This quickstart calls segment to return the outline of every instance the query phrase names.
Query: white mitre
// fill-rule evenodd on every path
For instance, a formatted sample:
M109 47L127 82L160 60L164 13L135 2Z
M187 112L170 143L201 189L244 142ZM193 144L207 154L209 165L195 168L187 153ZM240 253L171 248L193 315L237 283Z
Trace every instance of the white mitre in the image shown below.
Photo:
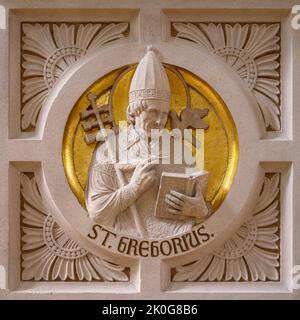
M164 112L169 112L170 108L170 87L167 75L165 70L162 64L157 57L154 51L152 46L147 46L147 52L141 60L138 65L131 82L129 93L129 104L132 104L141 100L147 100L147 104L152 107L163 111Z

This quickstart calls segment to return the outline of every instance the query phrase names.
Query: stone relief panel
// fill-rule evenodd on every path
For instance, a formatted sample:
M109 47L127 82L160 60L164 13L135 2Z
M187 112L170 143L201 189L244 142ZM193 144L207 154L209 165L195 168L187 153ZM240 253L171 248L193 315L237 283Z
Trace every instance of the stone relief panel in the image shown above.
M173 276L173 281L225 282L226 281L244 282L273 281L280 281L280 275L280 204L279 200L280 188L280 173L270 175L266 175L261 192L254 208L251 216L234 235L219 248L203 258L190 264L177 267Z
M34 130L39 113L49 93L54 85L73 64L84 55L110 42L127 36L129 32L129 23L107 23L103 24L97 23L68 24L64 23L23 23L22 26L22 94L21 129L24 131L30 131Z
M85 201L82 206L89 219L85 219L86 227L81 234L100 251L108 250L109 254L133 259L174 257L191 251L194 255L187 265L182 263L173 273L173 281L194 281L201 277L208 281L234 281L239 282L280 281L279 250L279 209L279 192L280 174L266 175L264 184L250 219L244 222L244 214L239 225L243 225L240 230L232 230L232 239L225 243L221 249L215 251L206 258L190 263L192 259L199 259L195 251L213 241L216 236L222 237L222 243L226 240L222 235L222 231L213 225L218 213L222 217L221 208L219 212L197 223L188 216L188 226L185 220L177 218L185 209L180 209L185 205L192 205L196 197L198 203L206 197L205 190L202 194L194 191L191 197L184 197L187 188L177 191L174 181L166 193L161 192L165 196L164 202L171 206L163 210L175 213L169 221L161 220L161 215L153 215L156 211L154 207L162 189L159 184L163 180L162 169L149 161L149 134L153 127L163 130L167 123L169 112L174 108L173 95L180 83L180 79L186 77L191 88L196 87L203 93L200 110L211 107L210 103L203 104L210 97L208 88L203 86L201 79L193 80L192 76L178 67L181 77L172 71L175 67L166 67L158 60L157 49L153 46L147 46L143 57L136 68L118 69L102 77L88 88L81 91L89 93L77 101L68 118L67 124L63 123L61 127L65 128L62 149L65 173L68 178L78 174L74 169L74 164L78 163L81 171L85 173L85 178L79 186L68 181L79 202ZM99 109L109 104L109 100L116 101L111 112L119 120L126 115L129 135L118 139L119 146L126 148L114 153L113 144L104 128L105 117L101 118ZM139 168L139 164L150 165L143 177L159 177L155 184L147 180L136 182L137 177L143 176ZM94 145L86 143L84 127L90 123L95 137ZM204 120L208 123L211 134L217 127L217 119L207 117L214 112L212 108ZM132 152L126 159L128 163L117 162L117 158L109 157L110 155L123 153L127 150ZM210 144L206 145L204 167L209 172L214 174L215 169L208 170L208 165L213 161L208 161ZM225 141L214 134L211 141L213 159L215 160L216 141ZM81 114L89 114L89 122L79 123ZM87 151L92 156L88 159L74 160L80 155L87 155ZM241 182L235 190L241 202ZM75 221L75 214L69 209L69 221ZM180 95L186 98L178 101L187 101L185 85ZM232 157L238 159L237 142ZM115 174L116 169L123 170L123 178ZM246 112L246 102L244 110L232 107L231 111ZM236 210L237 214L251 213L247 210ZM172 167L169 176L178 177ZM135 212L143 217L141 221L135 219ZM258 167L254 163L255 169L251 170L247 165L247 172L253 172ZM198 174L202 168L195 167L193 172ZM217 100L213 100L211 104L217 109ZM238 141L237 134L232 134L233 141ZM220 116L226 121L227 114L223 112ZM227 207L236 208L238 201ZM101 241L109 234L109 242ZM233 215L233 209L223 214ZM250 191L244 193L247 201ZM199 211L199 220L203 218L202 212ZM142 106L136 112L131 109ZM91 170L87 171L87 164L91 165ZM122 85L112 89L116 83ZM242 99L235 105L240 107ZM226 105L222 105L222 111L226 110ZM110 82L106 81L107 76L111 77ZM265 173L257 172L263 178ZM148 189L143 189L146 181ZM147 191L153 192L145 197ZM57 108L62 105L57 101ZM246 117L249 124L251 117ZM126 176L125 184L121 181ZM250 186L248 177L246 185ZM205 133L209 140L209 132ZM192 106L194 101L191 93ZM140 101L149 103L143 105ZM241 118L235 115L237 121ZM255 188L258 190L255 178ZM59 210L64 213L68 210ZM76 147L77 142L81 147ZM243 148L242 152L248 151ZM243 142L243 131L241 137Z
M203 46L212 51L223 58L246 83L256 99L263 116L265 127L267 131L277 131L281 129L281 116L280 103L281 97L280 58L281 52L280 39L280 23L262 24L246 23L248 24L232 23L183 23L177 22L172 24L173 34L175 37L185 39Z
M7 288L20 294L25 289L55 292L54 283L66 293L77 281L79 289L89 285L89 290L104 298L126 296L159 298L177 296L194 298L221 292L272 292L290 290L290 259L293 252L288 215L292 212L292 181L287 181L284 162L292 163L293 141L264 141L258 131L264 128L273 137L286 126L284 111L286 86L286 33L284 19L269 17L257 10L261 17L252 20L247 12L239 21L240 10L232 9L226 19L212 12L213 19L205 17L206 11L199 8L197 12L175 8L168 11L161 8L155 13L157 24L148 19L144 8L135 8L136 16L131 19L119 9L104 23L107 12L100 10L89 9L93 19L76 12L65 20L45 15L42 20L37 20L35 10L28 10L28 20L19 12L11 33L16 38L16 55L12 58L17 70L17 94L9 108L13 129L8 143L12 148L6 159L22 163L9 177L17 196L14 227L9 229L9 236L17 230L18 235L10 242L15 249L10 255L17 258L18 271L9 273L19 275ZM191 151L202 143L205 150L192 170L183 172L163 163L148 163L151 150L147 121L162 130L192 130ZM129 163L110 162L109 127L119 140L121 131L130 128L125 147L129 152ZM174 178L192 179L204 171L207 179L189 194L186 185L181 191ZM138 77L134 74L147 54L157 56L160 67L150 59ZM30 165L33 161L42 166L47 188L40 184L36 167ZM158 201L164 177L172 178L167 191L161 193L162 201ZM40 135L44 114L39 117L49 107L44 133ZM172 217L163 216L158 209L163 204ZM195 217L189 214L201 200L202 205ZM112 281L122 288L121 292L110 291ZM161 31L164 27L168 33L167 41L161 41ZM145 158L144 168L137 168ZM223 60L236 72L237 78ZM159 153L159 161L167 157ZM185 11L185 22L180 20ZM186 223L187 229L178 229ZM246 90L240 87L245 82Z
M35 177L31 175L23 173L21 177L22 210L21 211L22 218L21 226L22 242L21 257L22 263L21 270L21 279L24 281L92 281L129 281L129 270L125 267L114 264L100 258L90 253L68 237L64 230L56 222L45 206L36 181Z

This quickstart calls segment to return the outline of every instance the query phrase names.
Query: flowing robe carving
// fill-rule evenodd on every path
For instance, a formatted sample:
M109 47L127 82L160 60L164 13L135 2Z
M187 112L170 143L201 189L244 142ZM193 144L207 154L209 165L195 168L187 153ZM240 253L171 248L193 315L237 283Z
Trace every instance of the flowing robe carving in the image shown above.
M95 151L94 155L90 168L89 177L86 192L86 205L90 216L94 221L113 228L117 231L132 236L138 236L137 229L132 215L128 207L131 202L135 201L136 206L149 237L152 238L161 238L188 231L194 224L194 219L188 219L184 221L177 220L163 219L154 217L154 213L159 183L155 184L147 191L138 196L129 184L124 187L119 186L114 164L109 163L108 158L107 151L103 145L99 145ZM136 163L143 158L144 151L146 147L144 142L131 125L128 130L128 134L127 149L129 162Z

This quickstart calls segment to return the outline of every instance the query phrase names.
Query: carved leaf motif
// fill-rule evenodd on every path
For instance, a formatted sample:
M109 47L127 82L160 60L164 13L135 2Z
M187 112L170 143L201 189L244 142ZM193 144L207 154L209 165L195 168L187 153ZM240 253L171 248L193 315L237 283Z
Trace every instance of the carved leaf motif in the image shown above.
M24 44L23 46L23 50L32 52L37 54L45 58L52 54L56 49L55 44L51 35L49 24L41 25L43 24L32 24L26 23L22 25L24 36L22 39Z
M55 281L75 280L84 281L91 281L95 280L102 281L128 281L128 277L124 272L124 267L112 263L104 260L88 252L67 236L64 230L59 226L48 212L43 203L35 178L30 178L24 174L21 175L21 192L24 199L24 208L22 211L22 230L23 234L22 239L22 280L33 280L38 281L42 280Z
M176 273L173 278L173 281L263 281L279 281L279 249L278 242L279 240L277 223L279 218L278 203L277 197L279 192L280 177L279 174L275 174L270 178L266 177L263 186L262 191L258 199L252 215L235 234L218 249L211 254L206 256L199 260L187 265L180 266L176 268Z
M280 76L278 71L279 65L278 60L280 56L280 38L278 35L280 27L278 23L267 25L248 24L242 25L237 23L233 25L211 23L207 24L203 23L196 24L188 23L173 23L173 26L177 33L176 37L185 39L202 45L222 57L247 84L255 96L263 116L265 123L265 127L274 130L280 130L281 126L280 121L280 111L279 107L280 101Z
M49 92L54 85L63 75L67 69L74 64L77 60L88 52L96 49L110 42L118 39L124 37L124 33L128 28L128 23L109 24L103 27L101 24L82 24L78 25L56 24L25 23L22 25L23 35L22 57L23 61L22 66L24 70L22 75L23 93L22 101L23 105L21 113L22 116L21 125L22 130L26 130L31 126L35 126L40 111L47 98Z
M110 24L108 25L100 31L98 35L94 38L90 46L89 45L89 50L91 50L99 47L105 44L106 43L116 40L123 36L123 34L126 30L128 28L128 24L126 23L121 23L117 24Z

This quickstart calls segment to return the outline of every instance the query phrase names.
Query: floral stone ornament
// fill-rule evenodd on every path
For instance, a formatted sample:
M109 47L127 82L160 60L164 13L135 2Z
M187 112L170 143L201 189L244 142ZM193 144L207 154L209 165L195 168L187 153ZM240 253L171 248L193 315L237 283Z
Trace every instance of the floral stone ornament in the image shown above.
M22 57L23 61L22 65L23 69L22 78L23 91L22 104L23 102L22 113L21 127L24 131L30 127L35 127L38 115L50 91L54 85L71 66L80 58L90 52L108 43L123 37L125 32L128 28L128 23L95 24L59 24L23 23L22 26L23 35L22 40Z
M257 100L258 104L263 115L266 129L273 130L280 130L281 126L280 113L280 24L243 24L236 23L232 24L211 23L207 24L203 23L194 24L190 23L173 23L172 25L176 32L176 37L185 39L194 42L207 48L223 58L246 83Z
M266 176L261 193L251 216L235 234L219 248L209 255L188 265L177 267L173 281L199 281L203 282L214 281L264 281L268 280L277 282L280 278L279 267L280 266L279 259L279 213L278 208L279 202L278 198L280 182L280 174L275 174L270 178Z
M35 177L30 178L26 175L22 173L21 180L21 192L24 199L24 206L22 210L22 224L21 229L23 234L22 239L22 280L30 280L39 281L43 280L50 281L63 281L67 280L86 281L128 281L128 277L124 271L124 267L113 264L98 257L90 253L68 237L66 233L55 221L52 215L47 210L41 197Z

